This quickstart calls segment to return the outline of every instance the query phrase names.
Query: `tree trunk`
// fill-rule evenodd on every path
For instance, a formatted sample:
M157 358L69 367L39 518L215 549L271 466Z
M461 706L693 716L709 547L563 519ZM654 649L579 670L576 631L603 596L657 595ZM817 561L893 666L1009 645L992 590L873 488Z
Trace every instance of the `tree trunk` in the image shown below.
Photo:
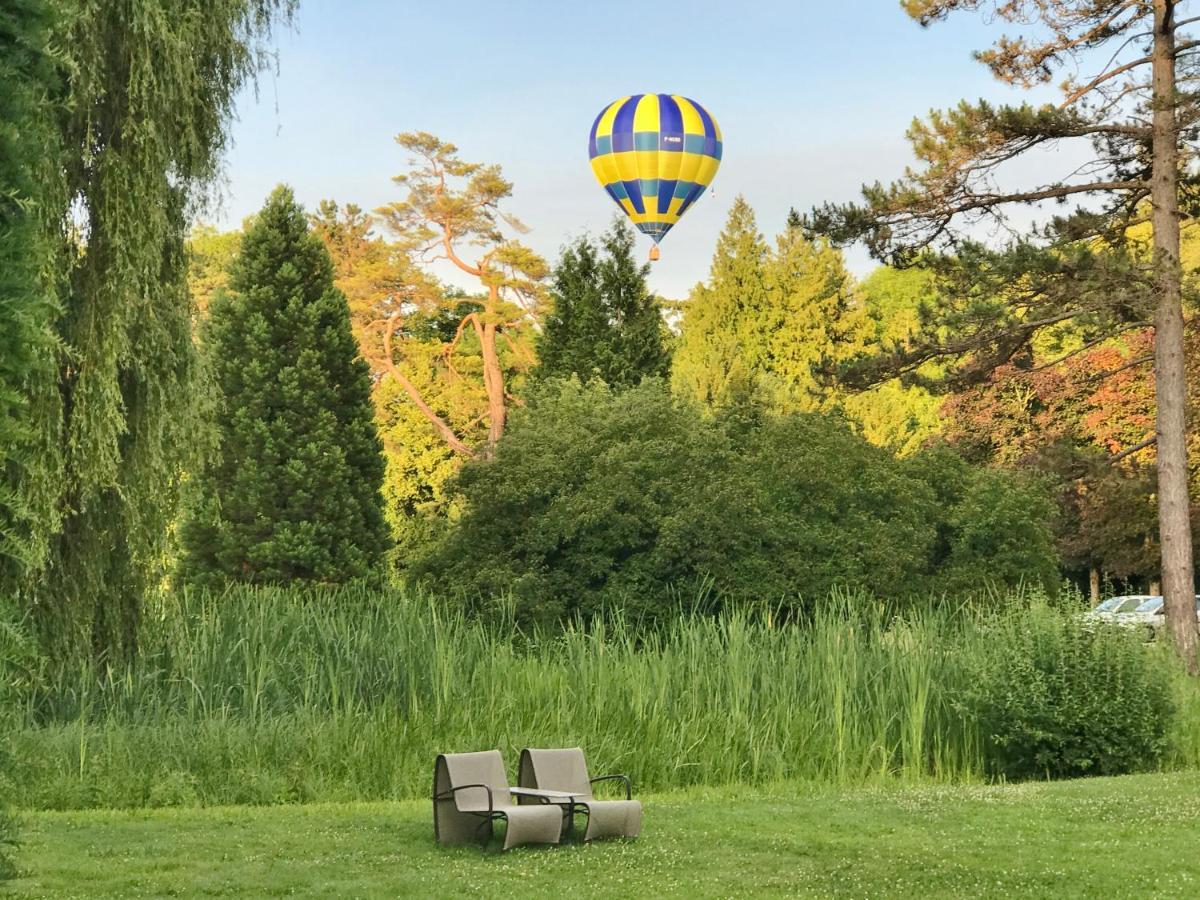
M1092 566L1089 573L1089 594L1090 604L1093 608L1099 605L1101 598L1101 575L1098 567Z
M1151 200L1154 241L1154 272L1158 297L1155 319L1155 371L1157 406L1157 442L1158 505L1166 620L1181 658L1190 674L1197 674L1197 622L1194 603L1194 576L1189 507L1189 478L1186 439L1186 383L1181 296L1180 233L1178 202L1178 135L1176 115L1175 0L1154 0L1154 42L1152 54L1153 119Z
M496 287L491 287L486 318L479 333L483 363L483 375L488 401L489 431L485 457L492 458L495 448L505 429L507 408L503 373L497 349L498 326L495 321L499 297Z

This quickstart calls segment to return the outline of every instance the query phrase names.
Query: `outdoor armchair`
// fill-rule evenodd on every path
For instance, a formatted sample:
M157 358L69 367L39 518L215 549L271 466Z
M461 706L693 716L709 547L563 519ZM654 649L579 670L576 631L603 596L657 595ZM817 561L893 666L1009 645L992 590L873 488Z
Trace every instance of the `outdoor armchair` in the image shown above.
M513 802L500 751L493 750L470 753L438 755L435 764L433 802L435 837L442 844L459 844L481 841L486 845L492 836L493 824L498 818L507 822L503 849L522 843L559 843L562 828L563 810L557 805L520 806Z
M589 776L584 753L581 748L561 749L527 749L521 752L518 782L521 787L567 793L572 796L571 811L584 811L588 820L583 838L586 842L599 837L616 836L636 837L640 831L642 815L642 804L631 797L632 787L628 775L606 775L593 778ZM596 783L610 780L623 782L626 796L625 800L596 800L591 787Z

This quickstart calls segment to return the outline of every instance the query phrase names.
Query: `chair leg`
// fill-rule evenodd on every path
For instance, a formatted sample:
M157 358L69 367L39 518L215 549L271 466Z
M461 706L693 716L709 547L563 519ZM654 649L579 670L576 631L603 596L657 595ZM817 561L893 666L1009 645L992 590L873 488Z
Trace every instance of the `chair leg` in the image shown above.
M560 840L564 842L572 838L574 830L574 814L575 808L573 803L568 803L563 808L563 814L564 820Z
M476 830L476 840L478 841L486 828L486 835L482 840L482 846L485 851L491 842L494 835L493 822L492 818L489 816L483 818Z

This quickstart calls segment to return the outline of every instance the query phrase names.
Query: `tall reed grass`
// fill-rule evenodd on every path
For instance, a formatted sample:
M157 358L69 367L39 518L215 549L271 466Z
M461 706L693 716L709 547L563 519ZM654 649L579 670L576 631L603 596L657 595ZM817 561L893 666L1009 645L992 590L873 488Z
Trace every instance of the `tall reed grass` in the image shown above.
M685 616L662 630L643 632L617 620L545 635L520 634L514 625L472 622L429 599L393 591L350 588L320 591L249 590L172 596L148 614L139 658L131 668L52 668L10 715L8 792L21 808L65 808L427 797L435 753L501 747L511 764L521 746L584 746L596 770L629 772L641 789L798 779L845 785L878 779L969 781L985 776L984 739L960 702L994 634L982 615L939 608L895 618L873 603L843 597L820 607L807 622L784 625L742 615ZM1175 736L1173 764L1200 764L1195 718ZM1179 701L1200 718L1195 689L1180 682Z

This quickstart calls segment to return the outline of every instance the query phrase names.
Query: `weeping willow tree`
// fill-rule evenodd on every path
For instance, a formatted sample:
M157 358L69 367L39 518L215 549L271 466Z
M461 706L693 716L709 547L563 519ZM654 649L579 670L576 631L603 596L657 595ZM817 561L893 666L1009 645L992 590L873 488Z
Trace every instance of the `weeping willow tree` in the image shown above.
M54 238L60 224L53 212L62 205L63 187L59 171L60 146L55 119L56 67L48 51L51 19L45 0L9 0L0 19L0 188L0 600L11 595L43 563L56 522L58 425L61 421L57 392L54 388L55 359L52 326L56 312L55 271L61 242Z
M196 439L199 369L191 335L191 310L185 280L185 227L219 170L236 93L270 61L265 43L274 22L290 16L295 0L53 0L52 45L63 48L64 96L57 127L64 149L65 203L60 211L69 233L64 291L57 328L60 349L56 380L61 406L61 478L57 512L62 520L41 575L27 591L44 638L57 653L86 651L118 657L133 648L142 597L160 582L166 567L180 481Z

